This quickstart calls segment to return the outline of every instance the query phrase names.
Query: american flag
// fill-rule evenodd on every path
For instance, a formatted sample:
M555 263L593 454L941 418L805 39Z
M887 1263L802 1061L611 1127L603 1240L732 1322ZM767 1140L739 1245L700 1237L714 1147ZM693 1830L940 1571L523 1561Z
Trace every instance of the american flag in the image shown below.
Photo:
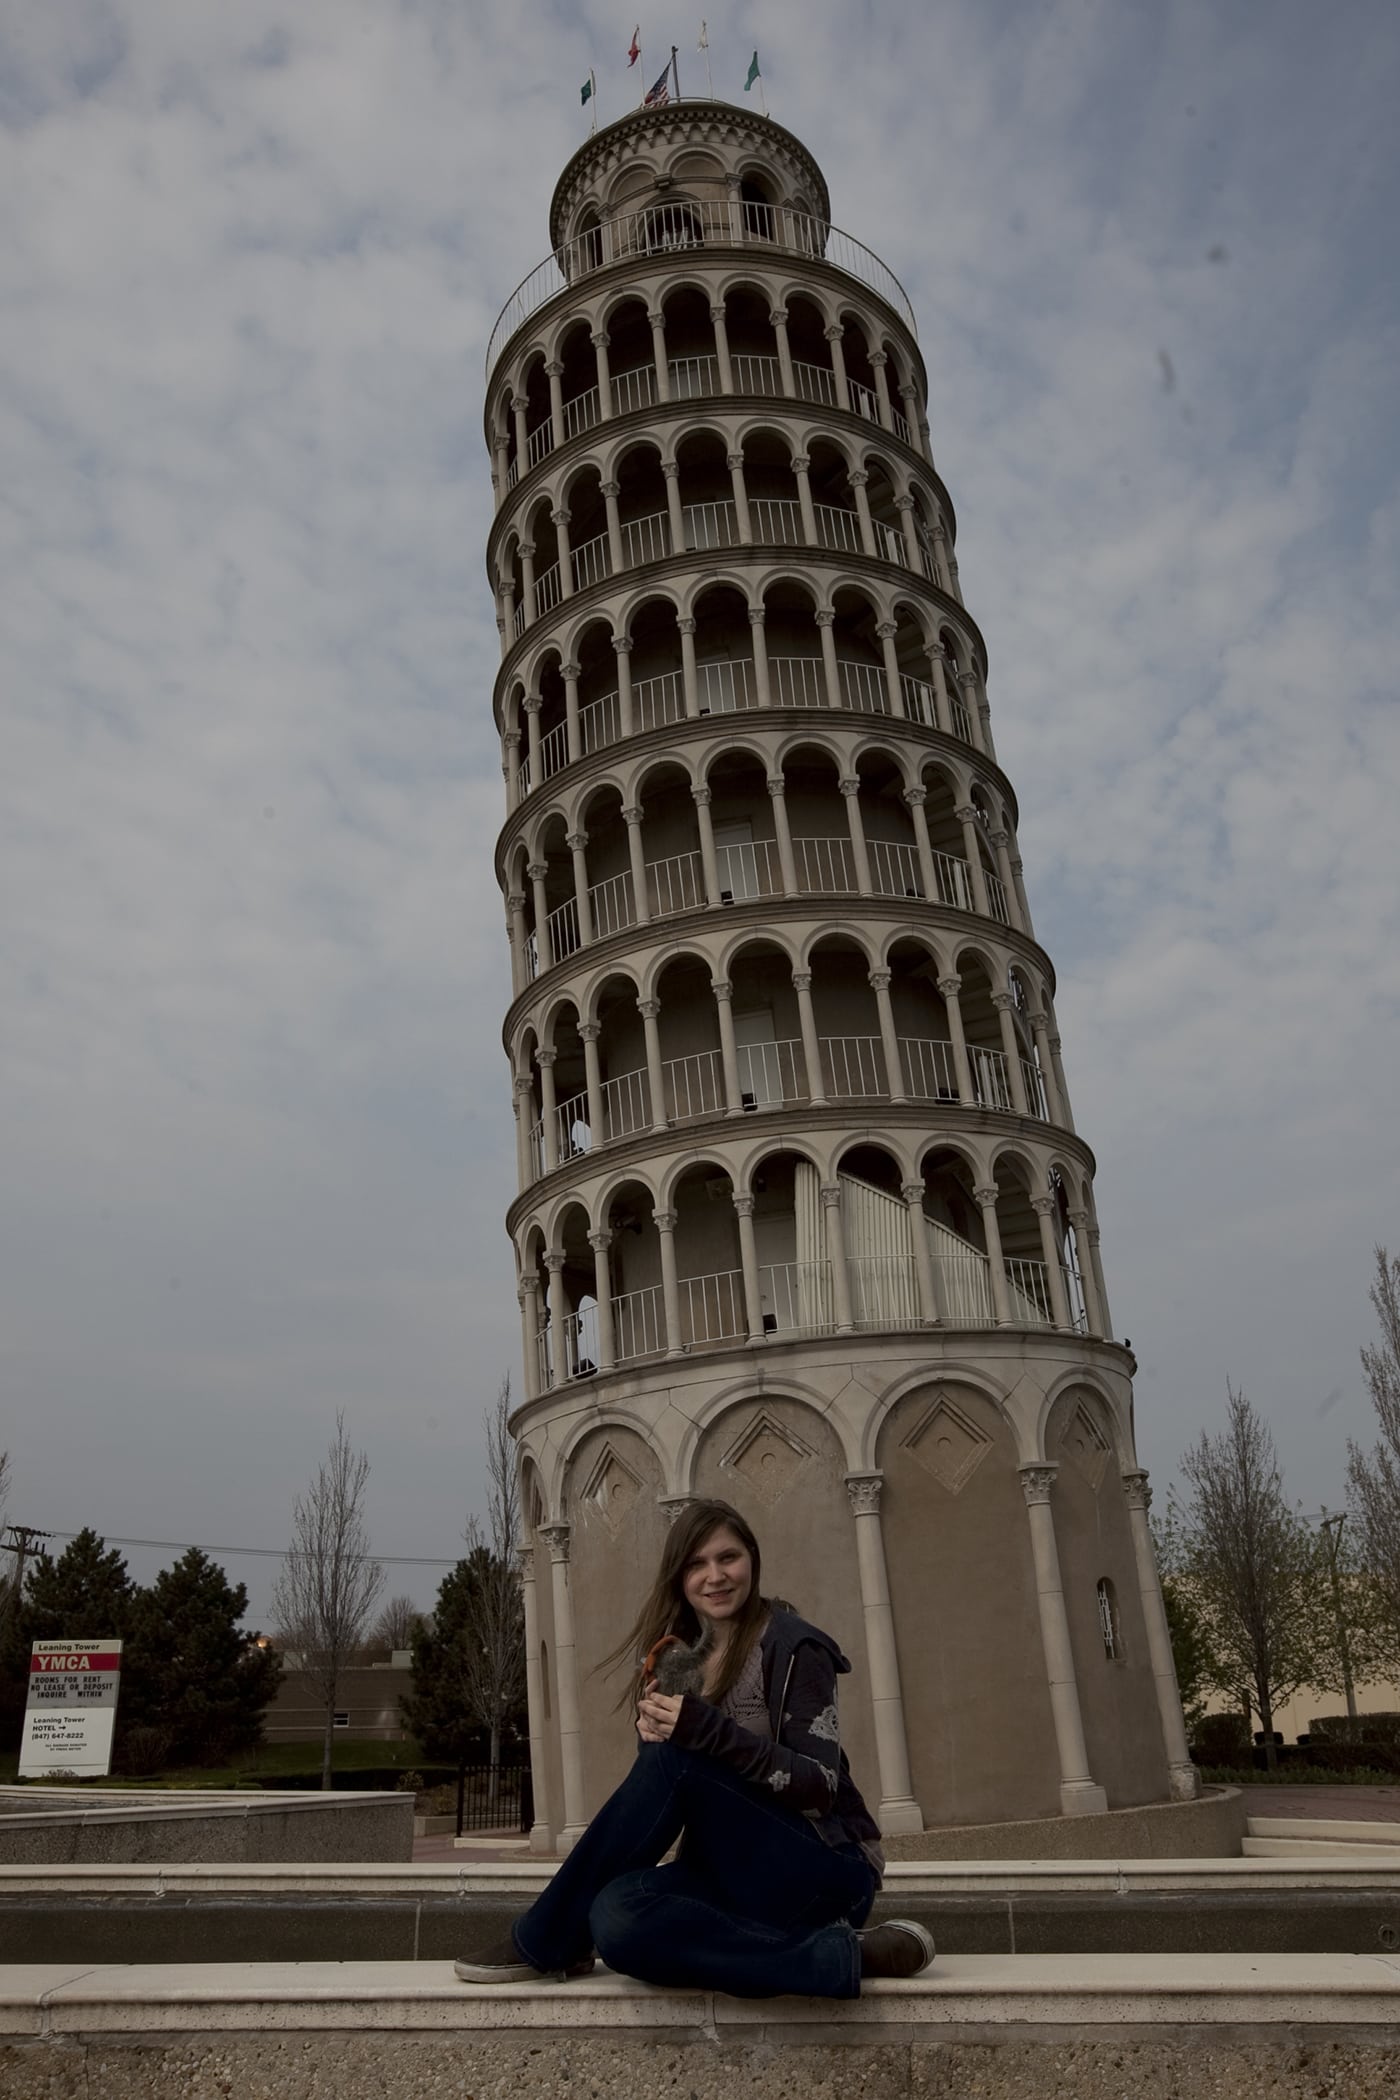
M655 108L666 106L670 100L670 68L669 63L643 98L642 108Z

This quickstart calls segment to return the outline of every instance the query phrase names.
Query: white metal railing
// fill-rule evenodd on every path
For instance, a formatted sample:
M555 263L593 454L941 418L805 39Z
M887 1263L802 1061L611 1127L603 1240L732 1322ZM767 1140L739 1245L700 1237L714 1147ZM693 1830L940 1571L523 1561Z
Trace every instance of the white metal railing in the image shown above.
M660 511L623 523L622 531L625 559L630 567L669 557L672 552L668 512Z
M939 903L969 912L973 909L968 865L963 859L935 849L932 855Z
M1053 1326L1053 1302L1050 1292L1047 1265L1041 1260L1006 1258L1005 1265L1012 1303L1012 1318L1019 1324Z
M567 723L559 723L542 737L540 746L541 778L545 780L568 764L567 742Z
M908 422L900 410L892 408L892 422L895 433L905 444L912 447L914 442Z
M907 718L929 728L938 728L934 688L928 683L907 674L901 674L900 686Z
M693 1344L704 1344L745 1336L747 1329L742 1270L733 1270L679 1279L682 1341Z
M825 706L826 698L823 664L819 657L786 656L775 655L768 658L770 694L773 704L781 706Z
M905 1092L911 1099L937 1101L956 1101L959 1097L956 1069L950 1043L940 1039L902 1037L898 1040Z
M794 837L792 841L800 888L803 892L853 892L856 888L853 850L848 836L828 837Z
M588 893L590 915L595 939L602 939L633 926L636 918L632 876L629 870L605 879L590 887Z
M913 844L870 838L866 844L875 894L886 896L922 898L922 882L917 851Z
M704 661L697 665L698 702L701 713L722 713L753 708L757 703L752 663L749 659Z
M968 1045L968 1056L975 1095L980 1105L1008 1111L1013 1107L1005 1054L1001 1051Z
M826 548L836 551L854 553L862 552L859 518L855 512L838 506L815 504L815 510L819 543Z
M847 383L852 410L870 421L878 424L880 420L878 401L876 393L848 376Z
M526 460L527 471L537 465L550 454L553 448L553 429L551 421L546 421L527 435Z
M765 1265L760 1268L760 1297L765 1333L826 1333L834 1328L831 1265L827 1260Z
M635 682L633 686L633 706L634 728L638 730L650 729L681 720L685 713L683 677L679 670Z
M765 544L804 544L800 506L797 501L790 499L749 497L749 506L751 522L756 541Z
M538 975L539 967L539 951L536 937L533 932L526 936L524 956L527 981L533 982Z
M782 392L781 368L779 359L773 355L746 353L731 353L731 367L736 391L745 394L780 396Z
M884 1072L880 1038L875 1037L823 1037L819 1039L824 1091L828 1098L854 1100L887 1097L889 1091Z
M620 740L620 695L614 690L581 708L579 716L582 753L586 756Z
M702 907L707 903L701 854L696 850L684 854L667 857L647 863L648 910L654 919Z
M884 714L890 711L888 691L882 666L844 658L838 660L838 675L843 704L850 709Z
M982 1327L995 1325L995 1312L990 1287L988 1257L972 1249L964 1254L942 1253L935 1242L933 1256L934 1283L937 1302L942 1319L950 1325Z
M731 500L685 505L682 512L684 538L687 550L694 552L709 551L739 545L736 506Z
M653 364L646 364L611 374L611 384L614 415L622 415L633 411L653 407L656 399L655 369Z
M1000 877L988 869L983 869L991 911L991 915L1005 925L1010 923L1005 889Z
M515 607L512 620L512 633L514 639L518 639L524 633L526 612L523 596L521 602Z
M763 1110L806 1099L807 1095L800 1040L792 1039L737 1046L737 1060L741 1100L746 1109Z
M601 418L601 407L599 391L596 385L564 402L565 439L570 439L587 431L597 425Z
M615 1359L619 1364L662 1351L666 1347L664 1305L661 1285L653 1285L612 1297L611 1304Z
M760 840L716 846L716 860L722 901L745 900L782 894L781 864L776 840Z
M541 1391L547 1390L552 1383L551 1356L548 1326L543 1321L537 1330L535 1338L537 1373L537 1383Z
M538 1179L545 1173L543 1137L543 1120L542 1118L531 1127L529 1134L529 1148L534 1177Z
M519 792L522 798L531 792L531 769L528 754L521 756L518 764L517 773Z
M793 364L794 382L799 398L831 407L836 407L836 394L834 372L829 368L795 360Z
M612 1142L641 1130L649 1129L652 1121L648 1077L645 1068L639 1068L604 1081L601 1089L608 1142Z
M920 535L919 546L918 567L925 579L937 587L942 587L931 547L925 538Z
M970 715L962 700L950 694L950 711L955 733L965 742L972 742Z
M507 472L507 489L512 489L518 484L520 463L518 456L510 460Z
M548 914L546 924L552 961L557 964L575 952L580 947L580 934L576 898L571 898Z
M535 609L537 618L542 617L553 609L561 602L562 582L560 565L557 561L535 579Z
M596 1305L590 1304L576 1312L565 1315L562 1324L565 1349L566 1376L571 1379L594 1374L597 1369L597 1334Z
M872 522L878 550L887 561L905 567L910 566L908 544L902 531L874 518Z
M913 333L916 326L910 302L894 273L865 245L820 218L781 207L745 212L727 198L656 203L592 226L551 253L528 273L506 302L492 330L485 360L489 375L501 350L526 320L552 298L594 270L623 261L706 246L743 247L754 243L821 262L864 284L891 305Z
M912 1255L865 1255L846 1258L853 1322L858 1329L914 1327L922 1324L917 1275Z
M581 1092L556 1105L556 1157L560 1164L589 1153L592 1145L592 1136L588 1120L588 1102L586 1092Z
M1048 1123L1050 1119L1042 1074L1037 1065L1026 1058L1019 1059L1030 1115Z
M720 390L718 361L715 356L709 354L668 360L668 380L672 399L679 401L718 394Z
M691 1121L710 1114L723 1113L726 1108L721 1051L714 1049L666 1061L663 1068L668 1119L674 1122Z
M609 578L611 571L608 536L605 532L571 549L571 557L575 590L582 590Z

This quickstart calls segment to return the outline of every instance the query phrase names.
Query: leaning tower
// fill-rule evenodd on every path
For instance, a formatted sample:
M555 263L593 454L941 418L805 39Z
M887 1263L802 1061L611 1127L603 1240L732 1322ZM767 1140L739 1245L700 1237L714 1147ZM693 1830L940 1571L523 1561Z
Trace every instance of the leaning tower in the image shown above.
M513 1075L519 1189L508 1215L522 1318L526 1626L538 1848L567 1847L627 1763L634 1737L600 1661L635 1610L667 1523L688 1498L720 1494L746 1511L763 1542L765 1583L838 1636L855 1666L843 1689L843 1729L858 1779L887 1831L1097 1811L1194 1793L1133 1438L1130 1353L1112 1338L1092 1188L1094 1158L1072 1119L1047 955L1034 933L1017 843L1017 798L992 741L985 642L960 590L952 503L935 465L915 318L898 278L864 243L832 226L825 179L798 138L749 112L702 101L629 116L593 136L563 170L550 209L552 252L508 301L489 343L486 422L496 506L488 547L503 653L494 695L508 797L496 860L508 913L513 993L503 1032Z

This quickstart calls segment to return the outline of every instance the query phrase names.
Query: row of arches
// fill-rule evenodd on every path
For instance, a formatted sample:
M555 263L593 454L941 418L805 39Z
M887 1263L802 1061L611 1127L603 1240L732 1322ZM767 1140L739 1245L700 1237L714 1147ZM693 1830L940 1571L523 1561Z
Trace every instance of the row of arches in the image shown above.
M850 1137L826 1149L813 1140L774 1139L744 1160L694 1153L655 1174L629 1168L601 1184L589 1201L567 1194L516 1231L527 1374L534 1394L653 1357L811 1337L932 1327L1049 1329L1106 1336L1106 1315L1087 1177L1078 1161L1017 1146L990 1150L939 1138L911 1143L885 1133Z

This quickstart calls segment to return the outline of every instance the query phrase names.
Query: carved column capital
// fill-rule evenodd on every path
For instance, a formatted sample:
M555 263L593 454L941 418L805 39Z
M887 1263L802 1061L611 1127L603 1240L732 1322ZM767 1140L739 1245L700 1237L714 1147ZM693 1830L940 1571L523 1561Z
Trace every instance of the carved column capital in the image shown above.
M860 782L857 776L844 776L839 779L839 790L844 797L850 798L858 795L860 790Z
M542 881L546 879L548 872L547 864L535 862L528 865L526 869L526 873L531 882Z
M712 323L718 323L726 320L727 310L724 301L710 305L709 312Z
M779 306L770 310L770 325L776 328L781 326L785 326L788 320L788 311L785 307Z
M522 540L519 544L518 550L522 560L527 559L532 560L536 551L535 543Z
M901 1182L901 1194L906 1204L911 1207L922 1204L925 1192L925 1184L920 1180Z
M847 476L847 485L853 488L865 488L869 481L869 473L863 469L855 469Z
M999 1191L995 1184L991 1184L977 1187L972 1191L973 1197L979 1207L985 1211L994 1209L996 1204Z
M776 800L783 799L785 795L785 777L781 774L767 776L767 789L770 797Z
M522 741L522 732L518 729L512 729L505 732L503 740L508 749L518 749Z
M536 1061L541 1068L554 1068L558 1055L557 1048L550 1046L538 1047L535 1053Z
M1122 1477L1126 1501L1130 1510L1149 1511L1152 1500L1152 1492L1147 1471L1140 1469L1124 1472Z
M878 967L868 971L868 981L872 989L877 991L888 990L892 980L892 970L887 967Z
M1030 1198L1031 1207L1037 1216L1049 1217L1053 1216L1056 1206L1056 1201L1053 1195L1047 1194L1038 1194Z
M556 358L545 365L544 370L547 377L554 378L562 377L565 370L564 364Z
M613 648L618 657L622 657L630 654L632 646L631 637L626 635L614 635L611 639Z
M1057 1464L1037 1464L1020 1467L1018 1471L1026 1506L1049 1503L1058 1469Z
M912 808L922 806L926 803L927 791L923 786L915 786L903 790L903 798L908 806Z
M824 339L831 343L844 338L844 328L839 322L829 326L823 331Z
M566 1256L562 1250L551 1249L545 1251L544 1258L546 1266L553 1276L557 1276L561 1273L566 1263Z
M508 909L513 912L523 911L526 901L526 893L513 891L507 895L506 901Z
M571 853L583 851L587 847L589 834L585 831L580 831L567 834L565 842L566 846Z
M936 987L942 997L946 1000L956 998L960 991L962 981L959 973L951 973L936 980Z
M712 802L712 791L706 784L691 788L692 801L699 807L709 807Z
M733 1207L737 1215L741 1217L753 1217L756 1199L752 1193L733 1192L731 1196Z
M669 480L674 480L679 476L680 468L678 460L672 459L662 459L661 464L661 469L665 478Z
M528 398L524 396L512 396L510 405L513 411L520 413L528 412Z
M896 636L898 631L897 624L893 621L883 621L877 624L875 631L877 638L882 640L892 639Z
M726 465L731 472L742 469L744 465L744 455L742 451L726 453Z
M833 628L836 615L833 607L820 607L815 611L814 622L818 628Z
M542 696L536 693L526 694L522 704L525 712L529 714L539 714L543 704Z
M540 1526L538 1534L548 1546L552 1563L567 1564L570 1558L571 1526L567 1523L554 1523Z
M693 635L697 631L698 621L693 617L685 617L677 620L677 628L680 633Z
M656 1020L661 1009L659 1000L654 998L638 999L636 1003L637 1010L644 1020Z
M590 332L590 342L596 348L608 348L611 341L610 333L605 329L600 329Z
M590 1247L596 1252L606 1252L613 1242L614 1234L611 1229L603 1228L590 1230L587 1236Z
M764 626L766 611L764 606L749 606L748 611L748 616L750 627L757 628Z
M901 513L913 511L915 507L915 498L911 495L907 493L894 496L894 507Z
M884 368L888 363L888 354L882 349L877 349L869 352L869 362L873 368L878 369Z
M956 808L953 815L961 823L974 823L978 820L979 814L975 804L967 803Z
M669 1233L673 1232L677 1223L678 1213L674 1210L658 1210L653 1212L653 1223L658 1232Z
M883 1472L847 1474L844 1482L852 1515L856 1517L878 1515L884 1479Z
M620 482L615 479L600 482L600 493L606 498L616 500L620 494Z
M689 1496L658 1498L658 1505L668 1528L691 1506L694 1498Z
M719 1004L728 1004L732 998L733 986L731 981L724 979L712 979L711 984L712 993Z
M575 682L581 677L581 666L576 662L567 662L560 665L560 674L566 683Z
M995 1010L999 1012L1012 1010L1014 1006L1014 996L1008 991L1003 990L993 994L991 1002Z
M799 452L791 455L790 462L791 470L797 474L806 474L810 468L810 455Z
M822 1184L819 1192L823 1209L830 1210L840 1205L841 1193L839 1184Z
M800 993L810 991L813 980L813 974L811 969L805 970L796 970L791 973L791 980L794 990Z
M624 821L628 826L640 826L644 820L644 808L640 805L629 805L622 810Z
M579 1023L577 1030L580 1039L586 1043L600 1040L602 1032L601 1022L593 1021Z

